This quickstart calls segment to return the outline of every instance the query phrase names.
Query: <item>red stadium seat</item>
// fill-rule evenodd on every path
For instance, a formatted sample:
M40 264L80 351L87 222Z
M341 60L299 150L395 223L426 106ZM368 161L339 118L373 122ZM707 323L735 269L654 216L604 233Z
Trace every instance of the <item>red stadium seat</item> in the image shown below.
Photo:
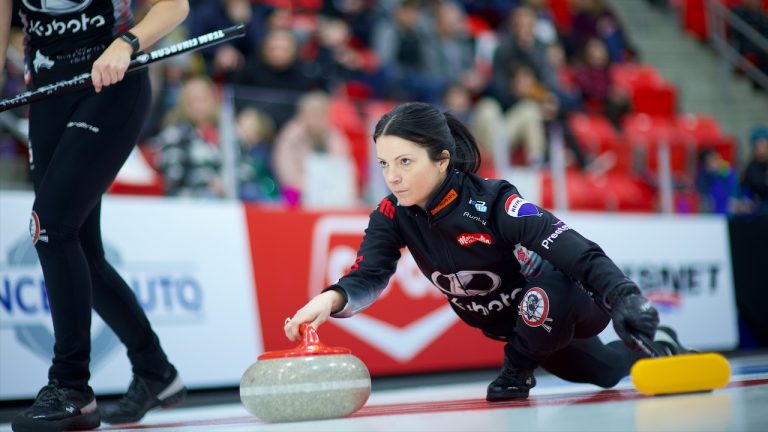
M712 141L705 141L700 143L700 147L712 147L720 154L723 159L734 165L736 162L736 151L737 145L736 140L732 137L726 136L722 136Z
M650 212L654 211L656 199L654 191L639 180L633 177L621 174L617 174L600 177L594 177L588 173L572 171L567 173L567 189L569 210L586 211L617 211ZM548 171L543 171L541 175L541 205L546 208L554 208L554 201L551 176Z
M578 172L568 172L566 182L569 210L579 210L604 211L608 208L606 198L600 191L593 190L586 175ZM554 208L554 199L552 179L549 171L544 170L541 174L541 206L548 208Z
M618 87L630 93L638 85L652 86L661 85L665 82L663 78L656 68L650 65L642 64L625 63L623 64L615 64L611 66L611 74L614 84Z
M549 6L556 26L558 31L563 34L566 34L570 33L572 20L572 14L569 2L571 0L548 0Z
M483 17L471 14L467 16L466 24L467 28L467 33L473 38L477 38L482 35L490 32L491 34L494 30L490 25Z
M602 116L576 113L569 116L568 123L576 138L579 142L586 150L599 151L611 146L619 140L619 135L607 119Z
M697 142L705 140L713 140L723 136L719 125L713 117L703 114L683 114L676 117L675 124L678 133L685 139L693 140Z
M632 95L632 103L633 111L650 115L671 119L677 114L677 88L669 84L662 84L660 85L637 85L634 89Z
M654 173L658 171L658 154L661 143L668 143L671 169L674 175L690 175L695 159L695 144L686 140L679 134L673 121L667 118L650 116L646 114L637 113L628 115L623 122L624 135L629 144L633 148L634 158L640 168L649 172Z
M629 212L651 212L655 211L657 198L654 190L646 184L634 177L614 175L608 177L604 182L607 187L609 196L613 198L611 204L616 211Z
M685 0L683 7L683 14L682 21L684 30L701 41L706 41L708 38L708 32L706 19L705 0Z
M330 108L331 120L335 126L339 128L345 135L349 141L351 146L352 154L358 174L358 190L362 190L368 179L368 164L369 152L367 126L354 103L349 99L342 97L336 96L331 98Z
M709 39L706 6L706 0L685 0L683 3L683 14L682 21L683 27L687 32L701 41L706 41ZM719 0L719 2L729 9L740 3L741 0Z

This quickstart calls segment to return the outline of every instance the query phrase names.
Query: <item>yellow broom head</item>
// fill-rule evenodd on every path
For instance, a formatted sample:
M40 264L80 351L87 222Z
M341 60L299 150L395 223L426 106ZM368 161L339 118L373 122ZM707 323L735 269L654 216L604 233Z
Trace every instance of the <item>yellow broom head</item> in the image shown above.
M635 363L631 370L632 381L639 392L648 395L657 395L708 391L726 386L730 377L730 365L722 355L715 353L690 353L680 355L650 358L640 360Z

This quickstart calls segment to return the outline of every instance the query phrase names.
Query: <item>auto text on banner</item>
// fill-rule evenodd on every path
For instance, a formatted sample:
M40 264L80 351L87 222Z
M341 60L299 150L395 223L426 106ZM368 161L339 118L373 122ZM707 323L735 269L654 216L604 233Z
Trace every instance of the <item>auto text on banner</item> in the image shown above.
M242 373L263 349L254 295L253 281L242 207L239 203L129 197L106 197L102 206L103 241L107 258L136 293L170 359L180 371L187 385L193 388L233 386L238 384ZM31 193L0 191L0 351L0 399L32 398L39 387L45 383L52 355L53 334L43 276L27 227L33 197ZM95 313L92 328L91 384L97 392L118 393L124 391L130 379L131 370L123 346Z

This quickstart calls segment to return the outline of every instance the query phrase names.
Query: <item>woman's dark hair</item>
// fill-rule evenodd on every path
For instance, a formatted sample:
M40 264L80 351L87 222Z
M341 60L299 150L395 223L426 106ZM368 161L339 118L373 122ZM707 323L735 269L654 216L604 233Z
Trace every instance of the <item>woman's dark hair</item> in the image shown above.
M465 125L449 113L443 113L435 107L426 103L413 102L399 105L380 118L375 128L373 138L375 142L381 135L391 135L414 142L426 150L431 160L436 161L443 159L442 152L447 149L450 154L450 163L456 169L463 172L475 173L480 168L481 158L477 143L475 139Z

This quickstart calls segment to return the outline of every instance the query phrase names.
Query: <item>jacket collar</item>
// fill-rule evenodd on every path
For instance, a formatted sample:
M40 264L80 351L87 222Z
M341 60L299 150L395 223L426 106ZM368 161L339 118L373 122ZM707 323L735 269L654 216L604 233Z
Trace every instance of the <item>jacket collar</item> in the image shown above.
M427 202L426 207L426 212L429 218L436 220L447 214L459 204L460 200L462 177L457 171L451 170L444 181L433 194Z

